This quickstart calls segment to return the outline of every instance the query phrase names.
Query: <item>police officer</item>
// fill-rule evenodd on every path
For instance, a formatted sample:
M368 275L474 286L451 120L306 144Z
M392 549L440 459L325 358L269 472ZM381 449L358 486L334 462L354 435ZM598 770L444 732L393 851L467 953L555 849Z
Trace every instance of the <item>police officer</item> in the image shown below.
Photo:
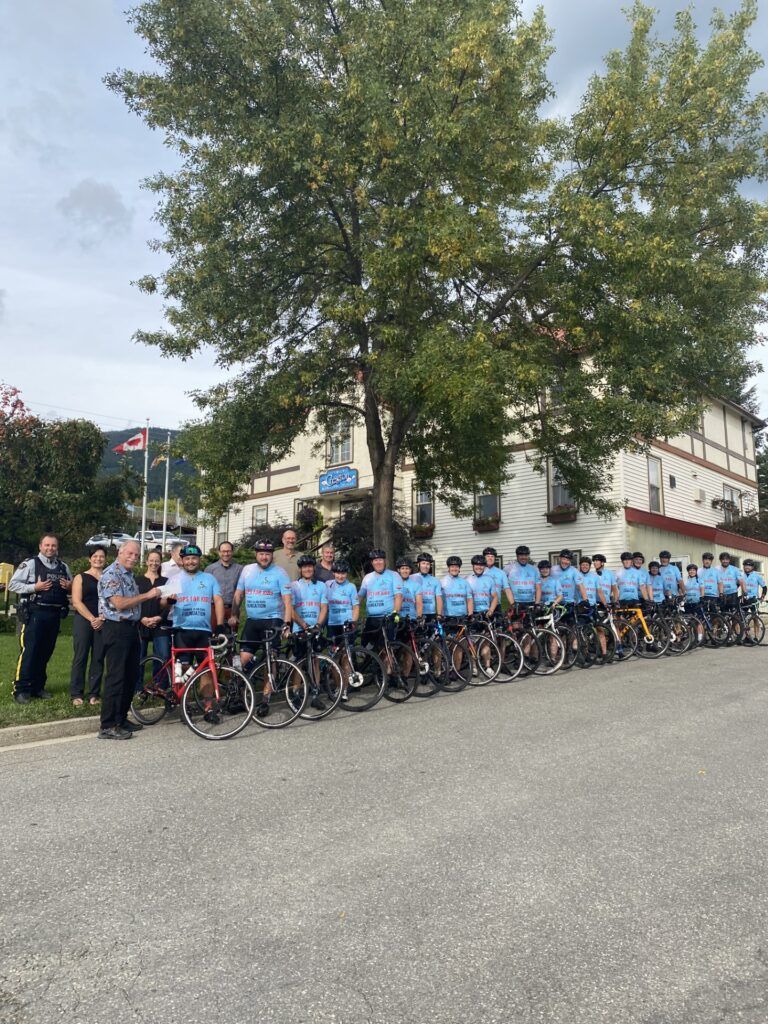
M23 562L11 578L9 589L20 596L19 615L22 625L19 638L21 651L14 683L14 701L25 705L34 699L51 699L52 695L45 689L47 665L53 653L59 632L61 620L68 612L72 577L68 566L58 559L58 538L49 533L40 539L38 555Z

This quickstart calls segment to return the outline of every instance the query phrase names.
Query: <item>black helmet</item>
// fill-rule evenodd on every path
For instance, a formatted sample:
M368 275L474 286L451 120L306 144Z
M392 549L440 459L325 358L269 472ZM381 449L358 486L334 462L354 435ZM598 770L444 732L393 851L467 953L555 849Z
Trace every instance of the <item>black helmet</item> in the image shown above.
M593 562L598 560L603 562L604 563L607 561L606 556L598 553L599 554L593 554L592 558Z
M396 562L396 568L399 569L403 567L407 567L411 568L411 561L406 557L399 557Z
M519 545L515 550L515 555L530 555L530 548L526 545Z
M663 550L659 552L659 556L660 560L662 558L671 559L671 552L667 550Z
M579 559L579 565L586 563L592 565L592 560L589 556L585 555L581 555Z
M386 559L386 552L382 549L373 549L369 551L368 558L372 561L379 558Z
M726 551L719 553L718 559L721 560L724 558L726 558L730 559L731 557L730 553Z
M698 566L694 563L687 564L686 571L690 571L691 569L698 570Z
M495 557L499 557L497 551L494 547L488 546L482 550L483 557L489 554Z
M539 561L537 566L539 570L546 568L551 570L551 565L550 561L546 559L543 559Z
M639 551L635 551L632 555L633 560L637 558L639 558L645 561L645 558L643 553Z
M268 540L261 539L256 541L254 545L254 550L257 552L267 552L271 553L274 552L274 546L272 542Z
M751 566L754 568L755 563L753 559L749 558L745 558L742 563L742 567Z
M331 571L335 573L349 573L350 569L349 563L345 560L335 560L332 564Z
M565 548L560 551L559 556L561 558L566 558L572 561L572 553L569 549L565 549Z
M627 551L621 552L620 559L621 561L632 560L633 556L631 552Z
M714 556L712 552L706 552L702 553L702 561L705 560L711 560L715 557Z
M298 558L296 563L299 568L306 566L316 566L316 559L312 555L308 554L303 554Z
M416 558L416 562L419 563L425 561L431 564L433 560L432 556L424 552L420 552Z
M655 560L651 560L648 564L648 568L650 571L650 569L655 567L660 569L660 567L661 567L659 562Z
M180 552L180 557L183 558L187 556L191 556L202 557L202 551L196 544L188 544L183 547Z
M459 556L453 555L447 558L446 562L446 566L450 567L454 565L461 567L462 565L462 560Z
M485 566L485 560L483 554L477 554L471 557L471 565L476 566Z

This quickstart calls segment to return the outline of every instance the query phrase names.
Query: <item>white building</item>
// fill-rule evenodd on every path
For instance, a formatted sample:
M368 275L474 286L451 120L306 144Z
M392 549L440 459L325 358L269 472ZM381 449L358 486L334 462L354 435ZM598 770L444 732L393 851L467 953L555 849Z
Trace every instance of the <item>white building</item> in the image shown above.
M440 569L449 554L459 554L465 561L488 544L496 548L504 562L512 558L517 544L528 543L534 558L552 557L563 547L590 554L603 552L614 567L622 550L643 550L648 561L666 547L678 562L700 561L702 550L729 550L738 561L749 555L768 566L768 544L716 529L716 524L731 518L730 506L746 511L757 508L757 474L754 432L765 424L743 407L719 399L709 402L698 429L651 445L649 454L621 453L615 459L610 497L625 507L621 513L608 521L572 508L568 494L557 481L534 470L524 445L520 445L511 469L514 475L498 494L477 494L474 499L475 517L457 518L430 493L419 488L412 465L403 464L397 478L398 497L414 528L413 550L431 550ZM335 519L346 504L371 491L373 479L362 425L354 425L345 434L326 441L324 451L316 455L318 435L307 433L296 440L291 455L251 481L248 495L221 520L217 529L200 530L197 537L205 550L225 539L236 541L258 523L293 522L302 505L317 505L326 526Z

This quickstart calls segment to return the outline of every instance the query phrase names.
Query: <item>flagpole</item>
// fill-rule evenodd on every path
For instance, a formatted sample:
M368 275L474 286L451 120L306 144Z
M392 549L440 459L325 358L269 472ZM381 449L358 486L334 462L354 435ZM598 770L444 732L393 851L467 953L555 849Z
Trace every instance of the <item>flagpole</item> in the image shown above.
M169 482L170 462L170 450L171 434L169 430L167 433L166 454L165 488L164 491L163 520L162 533L163 531L162 544L163 552L165 552L166 546L167 523L168 515Z
M144 452L144 489L142 505L141 546L141 560L144 561L145 548L146 544L147 505L148 499L148 476L149 462L148 458L149 452L149 418L146 421L146 428Z

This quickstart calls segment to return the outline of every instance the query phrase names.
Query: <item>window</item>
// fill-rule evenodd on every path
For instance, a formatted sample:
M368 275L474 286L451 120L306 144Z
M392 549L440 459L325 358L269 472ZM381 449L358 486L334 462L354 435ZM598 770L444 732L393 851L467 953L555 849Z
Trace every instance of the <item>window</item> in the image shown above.
M429 526L434 525L434 502L432 492L428 490L421 489L418 483L414 481L412 491L412 524L418 526Z
M294 523L298 523L300 514L305 508L316 508L316 502L313 500L294 499Z
M474 517L476 520L493 518L500 519L500 493L489 491L477 492L475 495L475 508Z
M268 505L256 505L252 507L252 527L256 527L264 525L268 523Z
M653 457L648 457L647 462L649 501L649 511L663 514L662 471L662 464L660 459Z
M567 486L556 469L549 467L549 512L556 508L569 507L575 507L575 502L568 490Z
M343 425L333 434L329 438L327 444L327 465L340 465L348 463L352 461L352 424L348 422Z
M216 538L216 546L218 547L222 543L229 540L229 514L228 512L220 518L217 529Z
M725 523L732 523L736 515L740 514L741 508L741 492L735 488L727 485L723 485L723 493L724 503L723 507L724 519Z

